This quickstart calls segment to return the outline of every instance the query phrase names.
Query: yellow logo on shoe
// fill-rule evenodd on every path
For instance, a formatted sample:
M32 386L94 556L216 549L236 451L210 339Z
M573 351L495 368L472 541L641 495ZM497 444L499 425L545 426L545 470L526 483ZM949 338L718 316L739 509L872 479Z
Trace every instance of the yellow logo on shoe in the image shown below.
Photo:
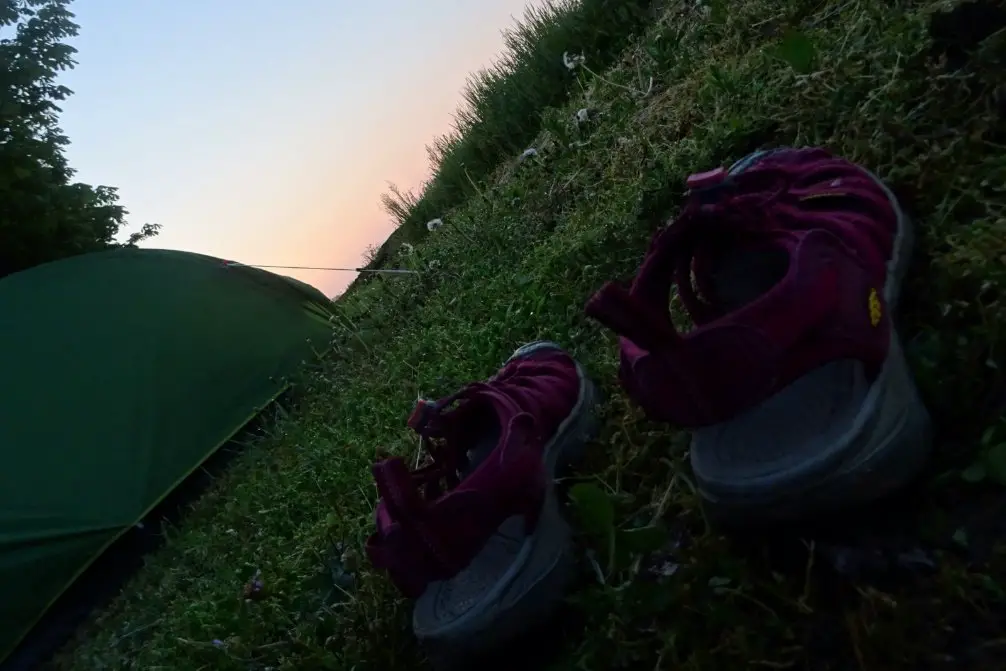
M871 289L869 295L868 304L869 302L869 310L871 325L875 327L880 323L882 316L882 309L878 293L876 289Z

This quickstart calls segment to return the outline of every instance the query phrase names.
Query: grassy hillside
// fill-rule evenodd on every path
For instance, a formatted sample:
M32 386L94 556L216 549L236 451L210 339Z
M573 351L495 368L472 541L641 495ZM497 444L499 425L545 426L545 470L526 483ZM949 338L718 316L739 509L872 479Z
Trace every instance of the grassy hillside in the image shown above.
M546 109L530 141L538 155L523 162L504 160L413 253L394 262L425 270L424 275L357 285L339 304L338 353L305 379L299 405L278 413L272 431L213 487L115 603L93 620L55 666L67 669L422 669L410 635L408 605L360 559L376 501L368 469L378 450L414 455L418 444L403 425L417 396L438 396L491 373L518 344L539 337L555 338L579 356L608 392L605 428L581 477L606 491L620 526L658 521L669 533L666 546L634 563L584 568L584 582L556 639L556 669L828 669L997 668L1001 663L1006 595L1006 546L1001 539L1006 471L1006 302L1006 48L1001 23L985 16L977 34L933 13L959 3L861 0L702 2L669 0L608 68L591 61L569 73L576 83L569 101ZM616 385L617 352L614 337L583 317L582 304L607 278L626 278L640 261L648 238L677 209L687 174L733 161L755 148L782 144L824 145L866 165L890 182L916 217L921 237L905 296L901 331L938 431L938 453L921 486L881 508L806 528L749 539L726 537L706 525L689 481L684 434L645 420ZM574 121L580 109L591 110L587 124Z
M563 54L589 57L593 68L603 68L622 53L630 39L653 21L662 3L657 0L544 0L528 6L521 20L504 32L504 51L494 64L469 76L451 131L427 145L432 173L418 194L400 191L395 185L381 198L385 209L398 225L397 231L366 260L368 269L386 266L401 243L422 240L427 234L427 222L437 218L450 218L451 211L479 193L501 162L521 156L539 131L544 110L565 103L570 94L579 90L578 80L564 64ZM359 283L366 282L369 276L363 275Z

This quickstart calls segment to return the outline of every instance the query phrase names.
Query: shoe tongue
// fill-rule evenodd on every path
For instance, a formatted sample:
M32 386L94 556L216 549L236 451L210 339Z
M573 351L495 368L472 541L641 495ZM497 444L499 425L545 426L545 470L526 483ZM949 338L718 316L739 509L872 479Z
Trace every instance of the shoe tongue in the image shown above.
M723 324L741 325L758 331L784 352L827 316L834 307L838 278L834 264L835 242L829 234L817 231L780 237L718 265L715 277L719 289L725 292L725 302L733 301L738 304L724 315Z
M509 441L514 437L510 430L514 416L508 409L497 404L493 399L482 397L469 400L468 405L452 412L457 413L453 418L456 423L452 432L452 440L459 450L463 450L468 463L458 471L462 481L466 479L500 447L503 441Z
M724 313L732 312L754 301L769 291L785 278L789 267L789 253L781 244L769 242L754 246L732 246L710 252L701 265L699 273L704 273L703 289Z
M492 454L499 444L502 432L498 417L494 414L487 413L487 423L482 434L477 438L475 444L467 451L468 465L461 472L462 479L466 478L473 472Z

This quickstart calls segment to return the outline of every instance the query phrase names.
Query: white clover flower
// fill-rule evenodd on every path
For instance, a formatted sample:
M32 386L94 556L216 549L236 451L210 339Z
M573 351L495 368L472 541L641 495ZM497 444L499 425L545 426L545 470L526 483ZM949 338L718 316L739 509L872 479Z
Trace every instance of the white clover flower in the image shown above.
M410 255L414 253L415 249L413 245L407 242L403 242L400 247L404 254Z
M436 230L442 226L443 222L441 218L436 218L429 221L426 225L428 231L432 232Z
M563 62L566 68L571 71L585 64L585 56L582 54L577 54L571 55L567 52L563 52Z

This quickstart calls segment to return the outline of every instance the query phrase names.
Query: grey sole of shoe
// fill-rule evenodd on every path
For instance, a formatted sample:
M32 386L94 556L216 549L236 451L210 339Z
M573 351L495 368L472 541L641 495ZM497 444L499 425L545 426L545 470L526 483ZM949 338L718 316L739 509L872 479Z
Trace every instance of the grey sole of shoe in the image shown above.
M442 623L437 615L437 595L445 586L436 583L416 602L413 619L414 631L434 667L441 671L465 670L472 661L501 648L508 642L543 625L556 613L576 575L577 563L573 553L572 530L562 514L562 505L556 489L555 475L562 470L582 460L584 445L597 434L601 424L595 408L601 401L599 390L577 363L580 382L579 401L545 449L546 469L552 474L539 520L534 531L515 548L514 543L490 542L471 566L507 566L502 576L461 616ZM542 349L562 349L554 343L542 341L526 345L515 352L511 360ZM506 527L523 526L522 518L512 518L502 525L498 536L513 535Z
M837 361L805 376L749 412L729 422L695 432L692 445L692 464L708 516L721 522L784 521L872 501L906 484L920 472L931 450L931 420L916 388L896 332L892 325L889 355L879 376L871 385L866 382L858 362ZM898 303L914 240L912 225L894 196L876 176L869 174L884 190L899 213L898 228L884 292L885 300L892 315Z
M795 451L792 459L775 462L771 468L734 482L714 481L696 477L707 515L716 522L788 521L873 501L906 485L923 467L931 450L930 419L916 389L896 335L892 332L890 352L883 371L864 397L852 398L837 409L828 405L828 374L846 375L841 362L829 370L824 369L779 394L771 402L732 423L695 434L692 451L717 447L701 443L742 442L748 451L758 451L762 444L800 443L821 448ZM793 415L803 407L807 414ZM815 407L815 393L822 397ZM809 458L799 457L812 451ZM774 425L775 431L765 429Z

